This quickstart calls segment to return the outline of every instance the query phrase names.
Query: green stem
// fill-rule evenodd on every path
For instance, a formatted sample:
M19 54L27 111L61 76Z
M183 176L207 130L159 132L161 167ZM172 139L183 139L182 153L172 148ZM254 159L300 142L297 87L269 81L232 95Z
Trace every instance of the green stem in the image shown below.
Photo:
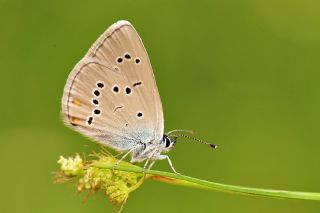
M200 188L226 192L233 193L243 194L248 195L263 196L275 198L301 199L308 200L320 200L320 193L310 192L287 191L283 190L277 190L248 187L224 184L203 180L183 175L176 174L167 172L153 170L149 170L144 172L151 178L161 180L161 178L157 178L157 176L163 177L165 181L174 184L183 185ZM117 170L129 172L142 173L143 169L139 167L132 165L123 165L119 164L115 169ZM109 169L113 169L114 163L99 162L95 162L91 165L98 168Z

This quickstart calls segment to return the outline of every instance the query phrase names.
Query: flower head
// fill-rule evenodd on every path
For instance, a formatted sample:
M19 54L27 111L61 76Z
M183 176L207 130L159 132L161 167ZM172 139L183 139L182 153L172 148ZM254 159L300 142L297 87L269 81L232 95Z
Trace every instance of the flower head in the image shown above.
M60 170L65 174L69 176L75 176L81 174L83 170L83 161L79 155L78 154L74 157L71 157L65 158L62 156L61 155L58 161L57 161L60 166Z
M118 205L124 204L128 197L130 192L131 192L138 188L142 183L144 179L143 174L139 173L129 172L110 169L104 168L100 168L93 166L97 163L108 164L114 164L119 161L114 156L108 155L97 154L93 156L97 159L88 162L84 162L79 155L72 157L65 158L62 155L58 161L60 165L61 172L70 179L70 178L78 178L77 190L81 192L88 190L95 192L102 191L108 196L112 204ZM129 165L134 166L129 163L125 162L120 162L119 165Z

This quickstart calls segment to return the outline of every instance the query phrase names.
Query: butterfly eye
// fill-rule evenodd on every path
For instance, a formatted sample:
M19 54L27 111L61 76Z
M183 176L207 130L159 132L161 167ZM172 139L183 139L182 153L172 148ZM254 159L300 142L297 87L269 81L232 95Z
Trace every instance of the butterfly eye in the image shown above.
M130 60L131 58L131 57L130 53L126 53L124 56L125 59Z
M117 59L117 63L119 63L119 64L123 62L123 58L122 57L118 57Z
M136 64L140 64L141 63L141 59L137 57L136 59L135 57L135 62Z
M166 138L165 141L165 147L168 148L170 146L171 142L169 138Z

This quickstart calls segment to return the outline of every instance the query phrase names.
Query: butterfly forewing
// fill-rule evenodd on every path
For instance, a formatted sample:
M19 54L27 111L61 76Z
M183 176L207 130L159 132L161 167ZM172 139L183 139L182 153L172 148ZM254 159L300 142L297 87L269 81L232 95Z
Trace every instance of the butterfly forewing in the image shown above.
M120 151L127 150L135 146L139 142L148 142L160 140L163 134L163 115L161 103L148 56L139 36L130 23L126 21L120 21L113 25L104 33L100 37L93 45L83 59L78 63L70 74L65 88L62 106L63 115L66 123L78 131L103 144L108 145Z
M148 109L150 115L154 119L153 123L155 132L156 133L155 138L159 138L161 139L163 131L163 114L161 102L152 70L149 58L142 42L141 39L132 25L126 21L119 21L113 25L103 34L99 38L90 49L86 55L88 57L92 57L104 61L109 64L115 69L122 71L124 76L132 82L132 86L136 87L140 87L140 93L144 96L141 100L143 105L151 105Z

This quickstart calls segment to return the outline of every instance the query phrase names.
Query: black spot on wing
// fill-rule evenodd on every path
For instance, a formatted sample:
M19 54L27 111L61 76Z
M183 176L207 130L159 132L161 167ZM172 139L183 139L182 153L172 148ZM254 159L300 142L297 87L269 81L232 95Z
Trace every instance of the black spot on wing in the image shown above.
M141 82L135 82L134 84L133 82L133 87L139 86L143 83Z

